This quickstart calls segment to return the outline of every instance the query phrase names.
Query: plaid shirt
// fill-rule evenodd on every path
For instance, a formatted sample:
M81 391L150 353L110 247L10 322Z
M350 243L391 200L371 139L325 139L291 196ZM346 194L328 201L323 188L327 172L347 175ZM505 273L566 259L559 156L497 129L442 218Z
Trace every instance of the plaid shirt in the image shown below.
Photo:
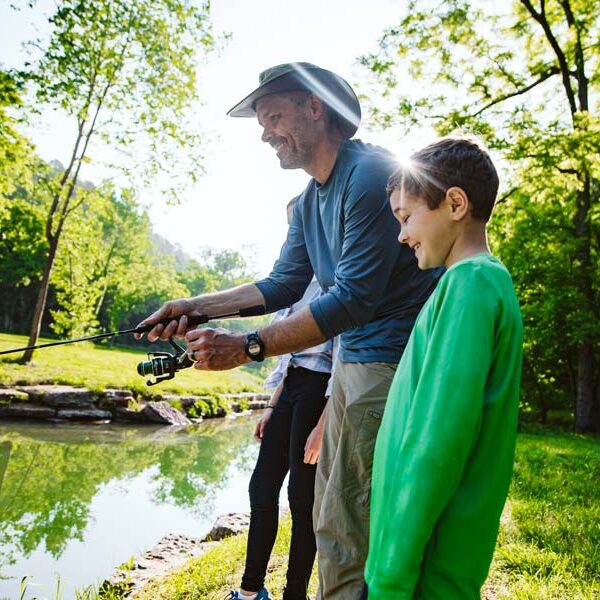
M279 356L276 366L265 381L264 386L266 390L273 390L284 380L290 366L302 367L309 370L326 373L332 373L333 364L338 348L338 338L336 337L311 348ZM313 279L300 300L291 306L276 313L272 322L280 321L307 305L322 294L322 290L315 279ZM326 396L330 396L332 380L331 376L327 387Z

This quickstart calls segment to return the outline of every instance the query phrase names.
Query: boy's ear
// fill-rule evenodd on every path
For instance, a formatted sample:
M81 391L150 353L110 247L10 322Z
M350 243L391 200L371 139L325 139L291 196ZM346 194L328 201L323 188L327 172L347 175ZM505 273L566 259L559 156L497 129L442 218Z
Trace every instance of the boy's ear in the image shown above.
M469 200L464 190L459 187L452 187L447 190L446 199L451 212L451 218L456 221L460 221L468 215L469 209Z

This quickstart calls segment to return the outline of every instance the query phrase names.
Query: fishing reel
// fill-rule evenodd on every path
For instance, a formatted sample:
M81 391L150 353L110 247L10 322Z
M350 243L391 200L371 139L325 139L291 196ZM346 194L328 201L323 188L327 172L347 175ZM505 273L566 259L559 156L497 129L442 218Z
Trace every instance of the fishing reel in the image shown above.
M184 348L179 345L170 337L169 342L175 350L175 354L164 352L154 352L148 353L148 360L139 362L137 366L137 371L140 376L150 376L155 378L154 380L150 379L146 381L147 386L152 386L164 381L174 378L176 371L193 366L194 362L190 359Z

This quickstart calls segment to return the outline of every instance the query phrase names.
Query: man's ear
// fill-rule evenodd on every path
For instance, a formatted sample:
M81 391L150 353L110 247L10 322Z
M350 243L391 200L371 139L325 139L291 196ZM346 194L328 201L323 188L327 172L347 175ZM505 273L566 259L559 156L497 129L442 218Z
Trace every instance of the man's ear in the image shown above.
M446 193L446 200L450 209L452 219L456 221L460 221L468 215L469 209L469 200L464 190L459 187L450 187Z
M324 115L325 109L323 101L319 98L313 94L310 94L308 100L308 107L311 115L315 121Z

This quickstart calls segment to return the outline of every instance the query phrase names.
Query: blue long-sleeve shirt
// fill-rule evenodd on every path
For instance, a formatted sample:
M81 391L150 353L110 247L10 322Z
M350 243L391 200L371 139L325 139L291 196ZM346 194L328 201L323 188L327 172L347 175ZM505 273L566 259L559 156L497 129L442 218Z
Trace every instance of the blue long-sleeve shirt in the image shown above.
M268 313L288 306L299 300L314 274L325 293L310 304L310 310L323 334L329 338L341 333L339 358L346 362L398 362L400 358L419 310L433 289L440 274L438 270L422 271L418 269L413 250L397 241L399 227L390 209L385 190L388 177L398 167L393 157L387 150L356 140L347 140L341 147L332 173L322 186L312 179L297 200L286 240L270 275L257 284L265 299Z

